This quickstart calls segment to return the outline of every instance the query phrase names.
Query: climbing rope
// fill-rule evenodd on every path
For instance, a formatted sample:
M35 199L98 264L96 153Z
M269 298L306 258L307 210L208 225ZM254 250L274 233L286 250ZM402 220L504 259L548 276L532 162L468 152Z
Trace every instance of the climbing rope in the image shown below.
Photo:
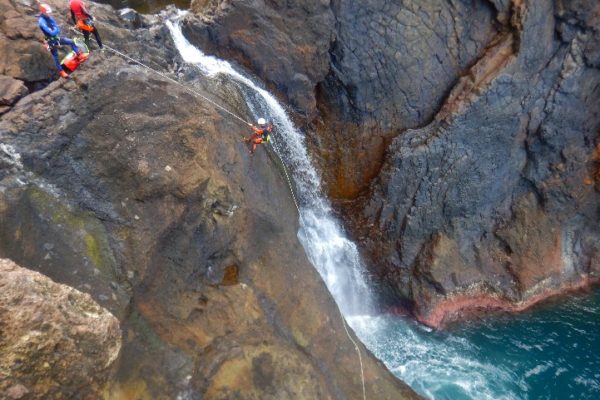
M240 121L247 125L252 125L239 116L210 99L180 82L157 70L105 44L104 48L123 58L132 62L156 74L181 87L192 94L201 98ZM337 303L335 303L341 318L345 333L353 345L358 355L361 373L361 379L363 400L367 400L366 393L363 362L361 353L358 345L349 332L346 320ZM271 147L281 163L292 197L295 206L298 212L299 217L303 225L307 226L303 218L293 187L291 179L286 166L276 147L272 145Z
M361 352L356 342L350 334L348 329L346 320L337 303L335 303L341 318L344 329L347 336L352 343L358 355L361 373L361 380L362 388L363 400L366 400L366 390L365 385L364 370ZM275 146L271 145L271 147L278 158L283 168L284 173L286 177L289 188L292 195L293 201L297 209L299 217L303 225L308 226L302 216L299 205L294 192L292 183L285 164L281 156L277 150Z
M205 96L163 73L157 70L152 68L141 62L107 45L103 45L106 49L126 59L139 65L148 70L153 72L175 84L178 85L194 95L199 97L203 99L231 116L247 125L251 124L242 118L210 99Z
M181 87L185 90L194 95L201 98L206 101L223 111L240 121L247 125L251 125L251 124L239 116L212 100L207 97L183 84L177 80L172 78L165 74L123 53L116 49L104 44L104 48L123 58L136 64L166 79L172 83ZM71 26L71 30L77 34L82 36L81 32Z

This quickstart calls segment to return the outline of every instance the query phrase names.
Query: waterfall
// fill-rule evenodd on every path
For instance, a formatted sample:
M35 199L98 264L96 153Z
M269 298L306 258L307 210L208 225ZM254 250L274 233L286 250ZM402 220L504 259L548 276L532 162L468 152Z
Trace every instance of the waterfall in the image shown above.
M345 236L339 221L334 218L331 206L322 193L320 179L306 150L304 135L295 127L282 106L270 93L236 70L228 62L206 55L187 41L183 34L179 23L167 21L167 25L171 33L176 46L184 61L195 66L207 77L226 75L238 84L250 109L256 118L266 116L271 120L274 126L271 143L290 171L296 186L300 217L300 229L298 236L311 262L320 274L344 315L352 315L369 313L372 302L369 287L363 275L363 267L356 245Z
M290 170L295 184L299 206L300 220L299 238L311 262L320 274L341 310L357 334L372 352L385 363L390 370L420 393L432 399L503 399L510 400L546 397L548 384L555 381L554 390L580 385L583 396L571 398L599 398L589 393L600 393L598 368L574 368L571 364L590 358L600 341L596 322L600 313L600 291L597 296L596 305L582 304L561 312L571 317L578 315L578 324L589 324L579 335L575 335L570 320L562 321L562 315L542 315L532 322L529 316L522 316L522 322L483 322L446 332L437 332L411 321L387 315L372 315L370 290L363 276L363 267L355 244L345 237L341 224L333 215L331 206L322 193L320 177L314 168L306 149L304 136L291 122L284 109L271 94L227 62L204 54L185 39L178 23L166 22L183 60L195 66L207 77L225 76L239 87L254 117L269 117L275 126L272 142L273 146ZM563 254L569 258L568 239L563 245ZM562 353L549 359L546 355L558 351ZM567 346L561 344L569 339L572 343ZM562 338L560 347L556 341L557 337ZM581 347L580 354L572 356Z

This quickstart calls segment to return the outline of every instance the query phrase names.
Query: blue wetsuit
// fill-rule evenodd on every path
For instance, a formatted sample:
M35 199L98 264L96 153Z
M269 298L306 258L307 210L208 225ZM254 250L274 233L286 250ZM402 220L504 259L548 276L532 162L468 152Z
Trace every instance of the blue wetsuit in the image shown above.
M44 34L54 60L56 66L60 71L62 68L58 56L58 47L64 45L70 46L75 53L79 53L79 49L73 41L67 38L60 38L60 29L55 20L51 17L46 15L40 14L38 22L40 28Z

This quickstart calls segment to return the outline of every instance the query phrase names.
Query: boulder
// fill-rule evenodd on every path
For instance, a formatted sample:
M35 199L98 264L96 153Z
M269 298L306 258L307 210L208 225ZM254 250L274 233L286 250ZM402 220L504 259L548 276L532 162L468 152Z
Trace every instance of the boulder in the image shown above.
M96 399L100 397L108 379L111 366L118 356L121 346L121 332L119 322L112 314L92 300L89 295L53 281L39 273L25 269L6 259L0 259L0 366L0 391L9 399L34 399L67 398Z
M0 76L0 106L8 106L13 104L23 96L28 93L27 87L22 83L24 82L8 77L4 76Z

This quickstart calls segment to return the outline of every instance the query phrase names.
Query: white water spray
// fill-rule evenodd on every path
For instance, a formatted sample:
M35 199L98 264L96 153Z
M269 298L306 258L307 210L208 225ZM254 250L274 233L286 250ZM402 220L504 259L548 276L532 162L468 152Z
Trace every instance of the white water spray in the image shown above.
M333 216L330 204L322 195L320 178L316 172L306 150L303 134L295 127L278 101L268 92L234 69L230 63L205 54L189 43L183 34L178 23L166 22L177 48L185 61L196 66L204 75L212 77L223 74L239 83L251 111L257 116L267 115L273 120L274 130L272 144L278 154L283 155L284 161L291 171L296 185L299 203L300 227L299 238L307 253L309 259L321 275L337 303L345 315L350 315L369 312L371 304L371 295L362 273L363 267L355 244L346 238L340 224Z

